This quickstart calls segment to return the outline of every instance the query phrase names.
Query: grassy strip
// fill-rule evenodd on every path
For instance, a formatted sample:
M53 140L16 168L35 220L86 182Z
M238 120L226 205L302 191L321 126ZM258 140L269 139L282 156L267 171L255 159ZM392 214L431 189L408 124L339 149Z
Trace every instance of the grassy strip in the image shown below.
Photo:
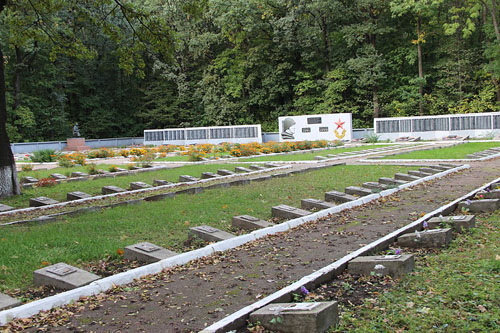
M39 179L44 178L48 178L51 174L58 173L69 177L72 172L81 172L88 173L88 166L75 166L70 168L62 167L58 167L51 169L41 169L29 171L22 171L18 172L18 178L21 179L24 177L29 176ZM95 168L108 171L112 164L97 164ZM115 166L127 169L127 165L120 165L116 164Z
M477 152L500 146L500 142L477 142L475 143L467 143L445 148L439 149L416 151L399 155L395 155L384 157L384 159L462 159L467 158L467 155Z
M180 161L183 162L189 161L189 156L187 155L176 155L172 156L168 156L161 158L155 159L155 162L167 161L172 162ZM219 158L222 156L229 156L229 154L227 153L209 153L204 156L204 157L208 158L213 157Z
M325 158L327 154L338 154L346 152L361 151L369 149L377 148L382 147L393 146L389 144L387 145L366 145L357 147L343 148L338 148L325 150L314 152L302 153L304 154L297 153L280 155L266 156L255 157L255 158L244 159L244 161L295 161L314 160L314 156L325 156Z
M231 229L231 218L236 215L247 214L265 219L271 218L271 207L280 203L300 207L300 200L304 198L324 199L324 192L331 190L343 190L346 186L359 185L363 182L376 180L380 177L391 176L398 172L404 172L412 168L397 166L367 166L355 165L324 169L242 186L211 190L195 195L179 195L174 198L157 202L148 202L138 206L124 206L68 218L62 221L41 225L27 225L3 228L0 240L0 290L28 287L32 280L32 271L42 266L43 262L50 263L65 262L73 264L98 260L108 255L117 257L117 249L141 241L148 241L180 252L187 249L183 244L187 237L187 227L206 224L225 230Z
M23 189L22 195L2 199L0 202L7 205L18 208L29 206L29 199L34 197L45 196L60 201L66 201L66 193L74 191L81 191L93 195L101 195L101 187L112 185L127 189L131 182L141 181L152 185L154 179L163 179L173 182L177 182L180 175L186 174L191 176L200 177L202 172L217 172L218 169L226 169L233 170L238 164L206 164L204 165L190 165L176 168L145 172L111 178L98 178L91 180L76 182L64 182L52 187L44 187L28 189Z
M479 226L469 234L459 235L449 248L436 255L429 255L417 258L415 272L405 278L392 290L386 292L376 300L367 301L359 307L343 309L341 326L330 332L400 332L404 331L417 332L434 332L438 331L455 332L500 332L500 245L500 216L498 212L490 216L479 218Z

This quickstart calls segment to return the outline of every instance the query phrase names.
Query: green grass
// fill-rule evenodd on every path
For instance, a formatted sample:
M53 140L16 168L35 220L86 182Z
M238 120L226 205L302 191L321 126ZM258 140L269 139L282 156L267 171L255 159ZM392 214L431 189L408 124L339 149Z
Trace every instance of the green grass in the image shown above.
M83 172L88 173L88 166L75 166L70 168L61 167L57 167L52 169L41 169L29 171L22 171L18 172L18 176L19 180L26 176L30 176L38 179L50 177L51 174L55 173L59 173L65 175L69 177L72 172ZM97 164L95 168L108 171L111 166L110 164ZM115 165L119 167L126 169L128 167L125 165Z
M230 230L232 217L236 215L247 214L265 219L271 218L271 207L280 203L300 207L300 200L304 198L313 198L324 199L324 192L331 190L344 190L345 186L358 185L367 181L374 181L383 176L391 176L398 172L404 172L412 168L397 166L357 166L339 166L241 186L210 190L194 195L179 195L174 198L156 202L147 202L137 206L124 206L67 218L61 221L39 225L35 224L5 227L1 228L0 245L0 290L26 287L30 285L33 271L41 266L42 262L65 262L73 264L98 260L110 255L116 257L117 249L142 241L148 241L180 252L186 249L183 244L187 237L187 227L205 224L226 230Z
M202 172L217 172L218 169L228 169L232 170L239 165L235 164L205 164L203 165L189 165L176 168L158 170L158 171L143 172L125 176L118 176L114 178L99 178L92 180L73 182L64 182L52 187L46 187L27 189L24 188L21 195L2 199L0 203L8 205L17 208L29 206L29 199L34 197L45 196L60 201L66 201L66 193L74 191L81 191L93 195L101 195L101 187L112 185L128 189L130 182L140 181L152 184L154 179L163 179L173 182L177 182L180 175L188 174L199 178ZM57 169L49 171L42 171L51 174L57 172ZM37 171L29 172L36 177ZM70 168L71 171L77 171L79 168Z
M344 309L340 326L330 332L407 332L500 332L500 242L500 216L498 212L489 217L479 219L479 226L469 234L460 235L452 244L450 248L436 255L420 256L417 261L415 273L406 277L393 289L382 294L375 304L368 302L356 308Z
M452 147L437 149L430 150L418 151L397 155L388 156L383 159L464 159L469 154L485 150L491 148L500 146L500 142L478 142L476 143L468 143L457 145Z
M339 148L324 150L316 152L300 153L292 153L283 155L263 156L248 159L244 159L244 161L295 161L314 160L314 156L325 156L325 158L327 154L338 154L346 152L358 151L362 151L368 149L391 146L390 144L386 145L366 145L357 147L343 148Z

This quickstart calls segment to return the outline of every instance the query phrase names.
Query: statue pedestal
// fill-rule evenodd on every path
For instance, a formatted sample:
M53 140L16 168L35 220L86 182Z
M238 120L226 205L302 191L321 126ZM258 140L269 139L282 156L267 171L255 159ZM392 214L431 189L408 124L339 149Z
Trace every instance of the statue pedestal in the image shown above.
M85 145L85 138L68 138L66 147L62 150L67 151L80 151L92 149L90 147Z

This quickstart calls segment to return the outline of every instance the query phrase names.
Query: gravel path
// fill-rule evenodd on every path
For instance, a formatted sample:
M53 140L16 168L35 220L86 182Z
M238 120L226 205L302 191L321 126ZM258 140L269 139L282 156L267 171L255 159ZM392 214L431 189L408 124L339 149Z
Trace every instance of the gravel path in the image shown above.
M41 328L56 332L188 332L199 330L245 306L278 290L297 279L331 263L345 255L415 220L425 213L431 211L485 183L500 176L500 158L489 162L474 163L470 169L402 191L395 195L294 229L287 232L271 236L235 249L196 261L184 266L166 270L160 274L148 277L109 293L85 299L67 307L33 317L28 320L17 321L12 324L31 328L33 332Z

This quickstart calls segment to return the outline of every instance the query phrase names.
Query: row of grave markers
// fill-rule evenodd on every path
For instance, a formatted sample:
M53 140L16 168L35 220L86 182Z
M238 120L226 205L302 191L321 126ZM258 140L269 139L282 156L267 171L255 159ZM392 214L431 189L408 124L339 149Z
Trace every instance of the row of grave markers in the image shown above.
M474 159L478 159L480 158L492 156L500 153L500 147L495 147L486 150L470 154L467 155L467 158Z
M370 153L379 152L388 152L392 150L401 149L401 147L397 146L391 146L389 147L384 147L368 149L359 151L355 151L345 152L337 154L326 154L326 156L315 156L314 159L318 161L324 161L333 158L343 157L347 157L357 155L362 155Z

